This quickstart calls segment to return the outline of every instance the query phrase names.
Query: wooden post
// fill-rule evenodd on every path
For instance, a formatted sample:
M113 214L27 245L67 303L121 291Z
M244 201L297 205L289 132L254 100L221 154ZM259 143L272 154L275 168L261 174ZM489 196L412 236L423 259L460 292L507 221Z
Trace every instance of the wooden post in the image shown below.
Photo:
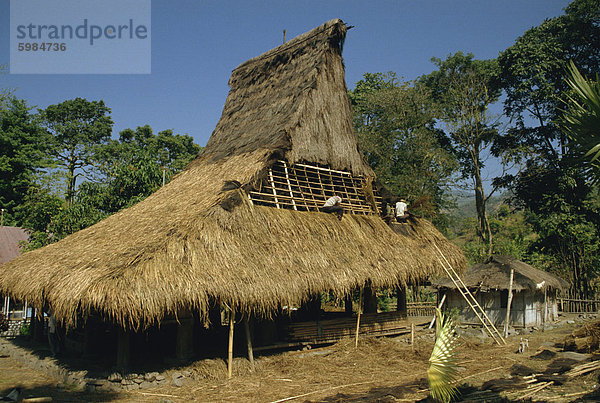
M360 289L359 304L358 311L356 328L355 339L355 348L359 347L358 346L358 342L359 332L361 313L362 311L363 299L363 290L362 288Z
M508 337L508 332L510 321L510 313L512 300L513 296L512 295L512 291L514 275L514 268L511 268L509 283L508 297L507 304L507 310L505 323L504 330L504 337Z
M129 367L130 359L130 336L129 332L124 329L119 327L118 331L117 350L117 367L119 371L123 372L127 372Z
M349 294L345 296L344 304L345 306L345 314L349 317L351 317L353 313L353 307L352 292L349 293Z
M231 379L232 375L233 355L233 347L235 314L233 307L230 310L229 326L229 330L228 353L228 379Z
M543 325L542 330L545 330L545 327L547 319L547 313L548 309L547 302L547 287L545 287L544 290L544 310Z
M182 313L183 318L179 318L179 323L176 332L176 360L180 362L188 361L193 355L193 333L194 321L189 310Z
M397 301L397 305L396 309L401 313L401 317L406 318L408 317L407 312L406 287L404 286L400 286L396 288Z
M414 323L411 323L411 343L412 351L414 351L414 347L415 333L415 327Z
M369 281L364 287L363 306L364 304L363 311L365 313L377 313L378 309L377 299L375 290L372 287Z
M247 317L244 321L244 325L247 343L248 354L248 358L251 365L252 370L256 369L254 363L253 350L251 336L249 324L249 317Z

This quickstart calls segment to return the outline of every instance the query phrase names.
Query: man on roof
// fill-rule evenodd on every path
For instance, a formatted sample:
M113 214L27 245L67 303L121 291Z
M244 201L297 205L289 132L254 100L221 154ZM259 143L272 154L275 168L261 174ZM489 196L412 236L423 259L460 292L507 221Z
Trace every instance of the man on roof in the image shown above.
M401 223L405 223L409 215L407 210L407 206L406 202L404 198L401 198L396 204L396 218L397 222Z
M341 205L341 201L342 201L341 197L337 196L331 196L325 203L321 209L322 212L331 213L335 213L338 217L339 220L341 220L343 215L343 208Z

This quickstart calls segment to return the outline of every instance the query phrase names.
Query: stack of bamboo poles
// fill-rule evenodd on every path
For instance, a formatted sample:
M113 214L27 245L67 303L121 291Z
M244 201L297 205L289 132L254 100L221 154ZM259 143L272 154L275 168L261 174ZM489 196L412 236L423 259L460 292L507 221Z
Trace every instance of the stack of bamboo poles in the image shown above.
M533 396L542 390L554 384L555 382L551 380L546 381L537 379L542 375L540 374L533 374L533 375L522 377L528 385L525 394L518 396L523 391L519 391L511 394L510 398L513 399L518 398L519 401ZM600 370L600 360L596 360L588 363L581 364L564 373L562 376L566 380L572 379L578 376L586 374L593 371Z
M337 341L344 337L350 337L355 335L356 330L357 318L353 317L348 317L317 321L291 323L288 328L288 340L293 341L303 341L315 343L324 343ZM371 336L382 336L389 335L406 334L410 332L410 327L405 319L402 319L400 312L389 312L387 313L378 313L362 314L361 317L358 330L360 335Z

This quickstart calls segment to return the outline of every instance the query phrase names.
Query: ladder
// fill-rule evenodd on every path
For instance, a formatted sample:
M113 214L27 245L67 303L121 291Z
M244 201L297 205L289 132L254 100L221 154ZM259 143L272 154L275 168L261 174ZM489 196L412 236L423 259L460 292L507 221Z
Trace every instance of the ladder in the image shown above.
M436 244L434 245L439 255L438 259L441 265L447 274L471 308L475 314L482 323L484 327L497 344L500 345L506 344L505 340L490 319L471 292L469 290L460 277Z

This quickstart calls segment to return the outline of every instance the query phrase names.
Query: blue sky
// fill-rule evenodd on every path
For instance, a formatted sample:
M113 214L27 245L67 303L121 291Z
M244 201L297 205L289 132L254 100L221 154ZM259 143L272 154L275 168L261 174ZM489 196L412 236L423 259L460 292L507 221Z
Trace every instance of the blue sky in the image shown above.
M228 91L227 83L232 70L243 62L281 44L283 28L287 30L288 40L333 18L338 18L355 27L348 32L344 50L347 85L352 89L364 72L380 72L393 71L408 80L433 71L431 57L443 58L456 51L471 52L479 59L494 58L528 29L562 13L569 0L461 0L333 1L244 1L152 0L152 44L151 75L25 75L11 74L0 76L0 88L14 88L17 96L40 108L77 97L104 101L112 110L115 137L122 129L148 124L156 131L171 129L176 133L192 135L198 144L205 145L220 116ZM0 0L0 65L9 63L9 0Z

